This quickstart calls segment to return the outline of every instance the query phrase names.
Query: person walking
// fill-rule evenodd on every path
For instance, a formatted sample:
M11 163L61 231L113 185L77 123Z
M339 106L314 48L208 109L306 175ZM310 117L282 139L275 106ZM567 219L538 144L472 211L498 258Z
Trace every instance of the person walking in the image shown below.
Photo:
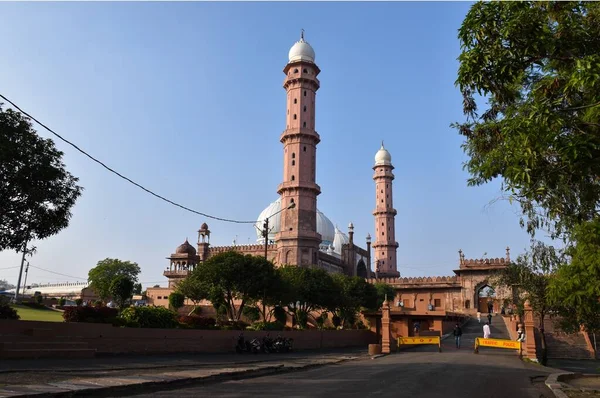
M487 317L488 318L488 322L491 326L492 319L492 315L490 312Z
M481 312L479 311L478 310L477 315L478 323L481 323Z
M455 338L456 348L459 349L460 349L460 345L462 333L462 329L460 327L458 323L457 323L453 331L453 334Z
M490 327L488 322L486 322L486 323L483 327L484 338L490 338L491 334L491 332Z

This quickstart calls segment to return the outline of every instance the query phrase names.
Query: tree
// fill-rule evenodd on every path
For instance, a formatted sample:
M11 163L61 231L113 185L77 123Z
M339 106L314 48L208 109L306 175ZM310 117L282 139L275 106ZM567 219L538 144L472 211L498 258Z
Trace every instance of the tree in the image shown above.
M600 109L600 2L524 2L478 2L471 7L459 31L462 50L457 82L463 97L463 108L467 121L453 125L466 139L463 148L469 157L466 167L470 174L469 185L481 185L499 177L506 195L520 204L523 216L521 223L533 237L537 228L546 228L553 237L562 236L580 222L590 220L599 214L600 193Z
M138 283L134 284L133 294L137 295L141 295L142 293L142 285L141 283Z
M177 284L176 292L180 293L194 303L194 307L188 315L194 314L199 302L209 297L209 292L210 286L206 283L200 278L198 273L192 273L184 279Z
M274 268L273 264L264 258L241 254L233 251L216 254L195 268L192 274L207 291L207 297L217 309L224 304L227 313L228 319L234 321L239 321L245 306L249 303L253 303L260 299L269 288L265 281L270 280L266 276L273 272Z
M549 291L550 297L562 319L560 323L561 328L568 332L579 332L581 324L590 332L600 332L600 218L584 223L576 227L573 234L573 244L566 249L566 254L571 261L562 263L550 284Z
M141 270L137 263L115 259L106 258L106 259L99 261L96 266L89 271L88 276L90 286L97 295L105 302L110 296L110 287L113 280L120 276L125 276L134 283L137 283L137 278Z
M33 239L45 239L57 233L68 226L72 209L83 188L77 185L78 179L66 171L62 159L63 153L56 149L52 140L39 137L27 118L11 109L3 110L0 102L0 204L0 250L12 249L20 252L25 248L25 243Z
M6 280L2 279L0 279L0 291L9 290L15 288L15 285L11 284Z
M374 286L377 297L377 301L373 307L369 307L368 305L364 305L369 309L374 310L379 310L382 306L385 299L392 300L396 297L396 290L392 286L385 283L377 282Z
M541 335L542 363L546 364L546 343L544 331L544 322L548 313L554 309L549 296L549 285L553 274L560 265L562 260L560 255L553 246L549 246L539 241L533 241L529 251L517 257L516 261L492 277L492 283L513 290L513 303L518 306L522 306L525 300L529 300L534 314L539 321L539 328Z
M364 278L349 276L342 274L334 274L332 277L335 287L335 293L333 296L333 303L329 309L340 318L342 327L353 325L356 319L356 315L361 309L366 307L371 308L376 307L378 300L377 291L375 287L364 280Z
M130 278L124 275L117 275L112 281L109 288L109 292L115 302L116 302L119 309L123 309L126 302L131 298L133 293L134 283Z
M176 311L180 308L184 306L185 301L185 297L181 292L177 291L175 291L169 295L169 304L172 309Z
M290 266L286 266L278 269L283 281L289 289L285 295L284 300L290 313L294 315L300 327L304 328L307 326L308 316L313 310L332 308L335 303L336 287L330 274L325 270L318 268L309 268Z

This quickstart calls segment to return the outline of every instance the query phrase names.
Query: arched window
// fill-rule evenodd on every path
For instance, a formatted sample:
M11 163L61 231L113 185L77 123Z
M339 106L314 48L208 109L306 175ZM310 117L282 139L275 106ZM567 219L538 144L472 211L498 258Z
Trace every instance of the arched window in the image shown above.
M298 73L300 71L297 69L298 68L294 69L294 73Z
M303 110L305 113L307 109L306 104L303 108Z
M307 96L307 92L308 91L304 90L304 94L302 94L306 97Z
M306 122L303 122L303 127L306 127Z
M292 159L295 159L295 153L292 153Z
M303 73L308 73L308 71L305 67L303 70Z
M294 104L297 104L297 98L294 98Z
M294 121L295 120L297 119L297 115L295 113L293 116Z
M292 160L292 166L295 166L295 160Z
M292 182L293 181L295 181L295 177L293 174L291 177Z

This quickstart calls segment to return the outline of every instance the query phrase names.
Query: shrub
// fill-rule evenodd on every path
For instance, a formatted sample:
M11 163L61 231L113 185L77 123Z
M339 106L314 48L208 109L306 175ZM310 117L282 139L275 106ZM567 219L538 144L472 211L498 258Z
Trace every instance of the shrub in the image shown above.
M182 315L177 318L178 322L183 326L188 328L197 329L216 329L216 320L213 318L209 318L196 316L192 316Z
M127 325L136 325L142 328L175 328L178 324L176 320L176 314L172 311L163 307L129 307L122 311L119 317L126 322Z
M277 322L256 322L247 328L248 330L265 331L280 331L284 330L285 326L284 324Z
M81 306L79 307L66 307L63 313L63 319L67 322L101 323L114 323L118 314L118 310L114 308L102 307Z
M168 299L170 307L176 311L184 305L185 301L185 297L182 293L178 292L174 292L169 295L169 299Z
M246 330L249 325L250 324L240 321L221 321L220 320L219 325L222 330Z
M276 321L280 323L285 324L287 320L287 314L284 308L280 306L276 306L273 310L273 315Z
M243 314L246 318L252 322L257 322L260 318L260 312L258 308L251 306L245 306L243 310Z
M64 298L60 298L58 301L58 306L64 306L66 302L66 299Z
M20 319L20 316L18 315L16 310L8 305L2 304L4 305L0 305L0 319L9 319L16 320Z
M342 321L340 317L336 315L335 314L332 318L332 323L335 328L341 326Z
M82 306L83 302L83 299L79 298L75 300L77 306Z
M43 302L43 296L41 295L36 295L35 298L35 302L38 304L42 304Z

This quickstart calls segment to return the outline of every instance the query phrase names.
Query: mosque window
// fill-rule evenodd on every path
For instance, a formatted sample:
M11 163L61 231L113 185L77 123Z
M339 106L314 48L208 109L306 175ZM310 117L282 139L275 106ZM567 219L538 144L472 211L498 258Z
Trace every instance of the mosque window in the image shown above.
M383 189L382 188L381 193L383 193ZM288 112L289 114L289 111Z
M306 152L307 147L305 145L303 148L304 153L305 152Z
M306 122L303 122L303 127L306 127Z
M294 104L297 104L297 98L294 98Z
M441 307L441 300L439 299L434 299L434 307Z
M382 198L381 201L382 204L384 202Z
M307 92L308 91L304 90L303 94L306 98L307 94Z
M303 73L308 73L308 71L305 67L303 70Z
M294 69L294 73L298 73L300 71L298 69Z
M293 116L294 121L295 120L297 119L297 115L295 113Z
M303 110L305 113L307 109L306 104L303 108Z
M295 181L295 177L293 174L291 177L292 182L293 181Z
M295 153L292 153L292 159L295 159Z
M292 160L292 166L295 166L295 160Z
M384 231L382 231L382 236L384 236Z

